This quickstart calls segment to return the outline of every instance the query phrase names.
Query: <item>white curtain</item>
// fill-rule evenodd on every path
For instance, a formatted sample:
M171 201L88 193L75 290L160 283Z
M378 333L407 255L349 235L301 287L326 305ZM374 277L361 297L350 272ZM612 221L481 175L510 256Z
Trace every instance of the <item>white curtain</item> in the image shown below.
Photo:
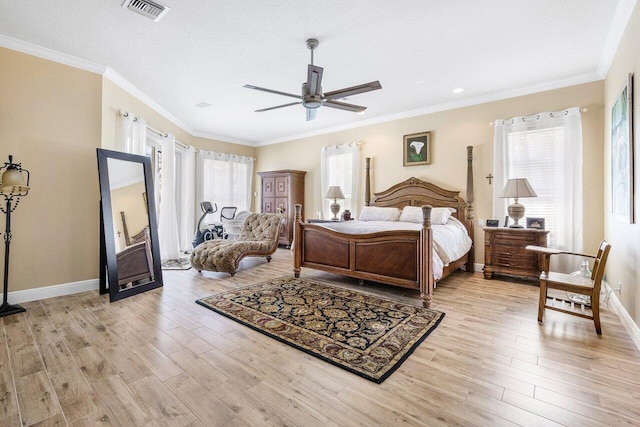
M508 120L499 120L495 122L494 148L493 218L501 220L507 215L507 207L514 200L498 198L509 178L527 178L538 197L532 198L522 198L518 201L525 206L527 217L545 217L545 229L549 230L548 244L553 247L578 252L583 252L582 193L582 130L580 109L576 107L554 113L546 112L526 117L518 117Z
M131 154L146 155L145 148L147 134L147 127L146 122L143 118L135 117L128 113L121 113L121 117L123 142L123 151Z
M203 201L208 201L218 206L218 210L213 218L218 221L221 208L227 206L237 207L238 211L250 209L254 158L222 153L199 151L197 155L196 180L196 207Z
M162 142L162 167L160 184L160 195L159 224L158 230L160 243L160 253L162 259L178 259L180 255L178 237L178 222L176 210L176 203L180 202L176 198L176 168L175 137L171 134L163 136Z
M333 218L330 207L334 200L328 200L324 198L330 186L340 186L346 199L337 201L340 206L342 212L350 209L352 218L357 218L358 187L360 148L357 142L351 143L329 146L321 148L321 202L323 218Z
M192 250L192 239L195 232L195 218L196 214L195 197L195 148L190 146L182 152L181 161L181 178L180 205L179 223L180 252L187 252Z

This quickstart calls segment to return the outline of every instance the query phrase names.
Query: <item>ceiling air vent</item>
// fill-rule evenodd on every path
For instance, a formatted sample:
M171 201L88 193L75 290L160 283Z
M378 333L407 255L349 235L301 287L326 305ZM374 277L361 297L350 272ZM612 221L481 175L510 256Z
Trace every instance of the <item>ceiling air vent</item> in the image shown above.
M123 7L144 16L157 22L170 10L170 8L159 4L154 2L150 0L125 0L121 7Z

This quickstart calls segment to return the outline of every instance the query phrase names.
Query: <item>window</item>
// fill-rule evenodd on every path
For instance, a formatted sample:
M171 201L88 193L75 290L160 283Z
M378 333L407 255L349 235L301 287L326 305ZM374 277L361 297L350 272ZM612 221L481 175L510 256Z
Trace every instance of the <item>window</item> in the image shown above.
M350 143L333 146L323 147L321 150L321 182L322 212L323 218L332 218L333 214L331 213L330 206L333 202L324 198L330 186L340 186L346 199L337 201L340 206L342 212L349 209L352 213L352 217L356 216L358 188L358 168L360 152L358 143Z
M237 207L238 211L250 209L253 168L253 159L248 157L220 153L206 152L200 151L198 155L198 202L207 201L217 204L218 210L214 215L214 220L219 222L221 208L227 206Z
M498 197L509 178L527 178L538 197L533 198L522 198L518 201L525 206L525 217L545 217L545 229L550 231L548 238L549 246L576 251L582 251L582 133L579 107L567 110L555 113L543 113L529 117L520 117L509 120L497 121L495 125L494 156L494 218L505 218L508 204L513 203L513 199L502 199Z

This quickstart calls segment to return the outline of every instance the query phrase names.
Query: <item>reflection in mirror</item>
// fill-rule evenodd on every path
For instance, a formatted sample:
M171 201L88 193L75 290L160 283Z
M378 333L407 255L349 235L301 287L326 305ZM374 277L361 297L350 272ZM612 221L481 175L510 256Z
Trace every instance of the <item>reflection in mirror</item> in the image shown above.
M110 292L112 301L145 291L162 285L155 213L153 197L153 183L151 177L151 166L149 157L98 149L98 160L101 190L101 203L103 239L103 255L101 259L102 266L106 263L109 279L107 284L106 277L101 277L101 293Z

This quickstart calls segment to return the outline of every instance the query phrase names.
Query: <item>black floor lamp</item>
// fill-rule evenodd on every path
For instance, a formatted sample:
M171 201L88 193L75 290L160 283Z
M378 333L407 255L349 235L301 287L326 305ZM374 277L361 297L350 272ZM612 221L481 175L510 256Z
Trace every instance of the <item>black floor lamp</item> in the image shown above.
M0 308L0 317L2 317L26 311L26 309L18 305L12 305L7 303L8 293L8 282L9 254L11 238L11 214L17 207L21 197L26 196L30 190L29 185L29 171L22 169L21 164L13 162L13 156L9 154L9 162L5 162L0 169L0 193L4 198L6 202L6 209L0 205L0 210L6 214L6 224L4 237L5 245L4 279L3 294L3 302Z

